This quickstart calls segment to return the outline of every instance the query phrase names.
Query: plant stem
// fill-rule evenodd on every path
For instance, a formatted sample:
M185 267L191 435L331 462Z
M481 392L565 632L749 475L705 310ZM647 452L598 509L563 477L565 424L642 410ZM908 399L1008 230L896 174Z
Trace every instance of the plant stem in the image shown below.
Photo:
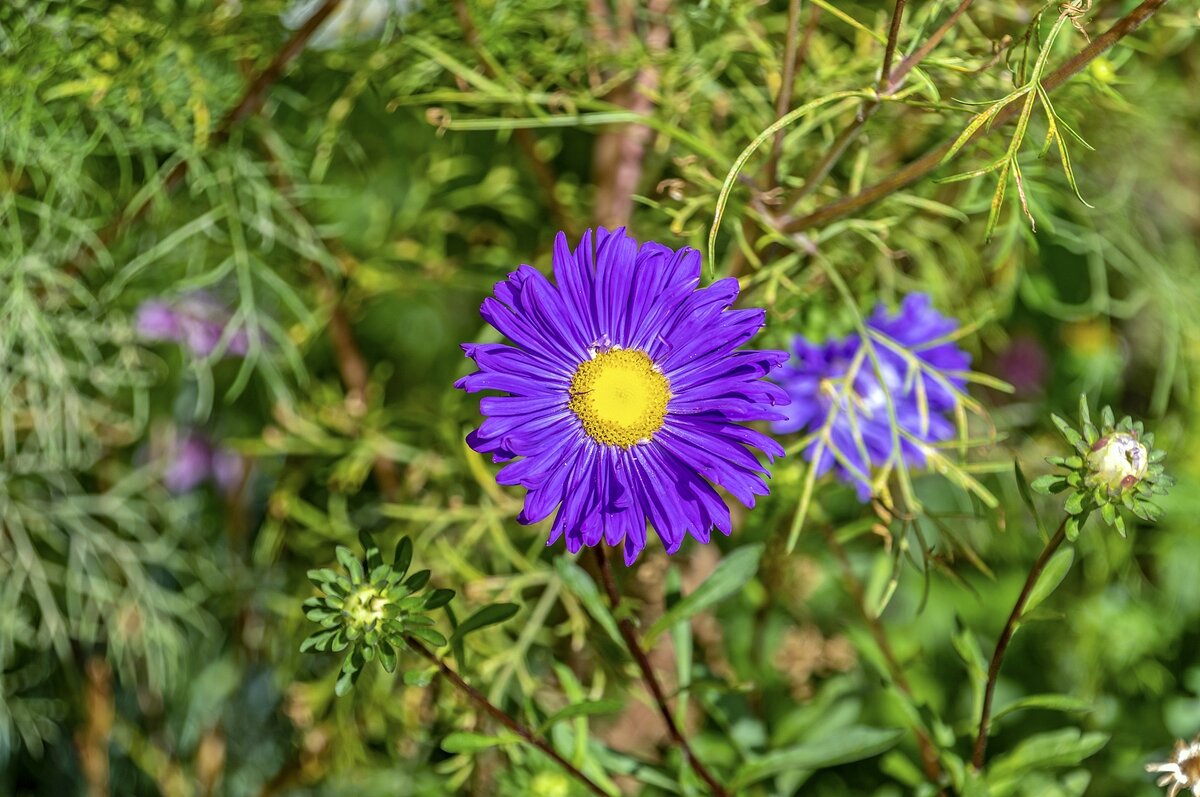
M981 770L984 766L992 705L996 683L1005 653L1022 615L1026 604L1041 574L1052 555L1056 552L1065 539L1066 524L1072 515L1067 514L1060 523L1054 535L1049 539L1029 573L1012 611L1001 633L989 665L978 734L975 742L972 763L975 770Z
M889 84L892 63L895 55L904 9L906 5L906 0L896 0L889 30L888 38L885 47L884 58L879 80L879 91L883 92Z
M866 188L853 196L838 200L784 224L781 229L784 233L792 233L827 224L877 202L910 185L938 167L957 139L957 135L938 147L877 183ZM1121 39L1135 31L1151 17L1168 0L1145 0L1141 4L1044 79L1040 83L1047 93L1060 86ZM1013 103L998 113L992 123L976 133L972 141L981 138L1020 112L1021 104Z
M443 676L494 719L519 736L529 744L541 751L582 784L592 793L601 797L609 797L608 793L576 767L564 758L545 741L537 736L534 732L494 704L482 693L469 684L442 659L413 637L405 637L406 644L437 667Z
M668 705L664 691L646 654L642 649L634 625L628 617L618 618L618 626L624 641L642 674L643 680L655 702L672 739L682 749L691 768L709 787L715 797L730 797L730 793L702 764L681 732ZM603 584L615 615L622 601L603 547L596 547L594 551Z

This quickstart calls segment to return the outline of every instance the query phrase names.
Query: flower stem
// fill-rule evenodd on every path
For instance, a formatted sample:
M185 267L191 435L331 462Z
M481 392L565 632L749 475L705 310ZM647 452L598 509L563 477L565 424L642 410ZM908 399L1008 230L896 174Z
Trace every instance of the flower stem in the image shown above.
M989 666L978 733L975 743L972 763L975 770L981 770L984 766L992 705L996 683L1004 656L1031 594L1041 574L1049 560L1065 540L1066 523L1072 516L1067 514L1060 523L1055 533L1048 541L1031 569L998 641Z
M667 702L667 698L651 663L639 643L636 630L631 620L626 617L618 619L618 626L623 639L642 674L643 680L658 708L671 738L682 750L692 770L705 782L716 797L730 797L730 793L705 767L695 754L676 723ZM602 548L595 547L594 552L604 586L615 614L620 606L621 601L606 554Z
M534 732L494 704L482 693L469 684L442 659L413 637L405 637L406 644L412 649L435 665L439 669L443 676L494 719L519 736L529 744L537 748L554 761L564 770L583 785L592 793L601 797L609 797L608 793L576 767L564 758L545 741L537 736Z

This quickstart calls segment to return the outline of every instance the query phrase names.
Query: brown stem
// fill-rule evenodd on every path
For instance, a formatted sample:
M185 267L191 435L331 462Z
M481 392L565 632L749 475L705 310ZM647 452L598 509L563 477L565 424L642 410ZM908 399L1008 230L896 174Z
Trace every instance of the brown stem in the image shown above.
M1051 557L1058 549L1065 539L1066 523L1072 516L1068 514L1063 518L1054 534L1046 544L1030 571L1009 617L1001 633L989 665L978 734L975 742L972 762L975 770L981 770L984 766L994 691L1003 659L1025 607L1040 575Z
M910 684L896 655L880 619L869 611L863 586L853 571L848 555L831 530L825 528L823 532L830 548L839 562L844 582L862 619L866 624L883 656L893 683L911 699L913 694ZM916 737L923 767L928 778L935 783L941 781L942 773L938 751L931 738L923 727L915 725L913 729Z
M666 695L646 654L642 649L633 622L627 617L619 617L618 622L619 630L642 675L643 680L654 700L671 738L682 749L691 768L709 787L713 795L720 797L730 797L730 793L704 766L697 757L676 723L667 701ZM621 600L604 548L597 547L593 549L603 584L609 598L614 614L618 614Z
M85 676L85 722L83 727L76 735L76 745L85 782L87 797L109 797L109 751L115 714L111 669L102 655L93 655L88 659L84 668Z
M952 28L974 0L961 0L959 5L939 28L916 50L902 61L891 74L883 91L885 95L893 94L899 89L908 73L926 58Z
M788 26L781 82L776 100L775 114L777 119L787 114L790 109L794 87L800 38L799 25L800 0L789 0L788 15ZM778 166L781 156L785 130L781 129L775 135L769 160L766 167L768 189L779 184Z
M603 226L618 227L629 223L634 205L633 198L641 181L646 150L653 134L649 126L638 124L628 124L618 129L603 133L597 139L594 159L598 176L594 215ZM659 69L652 62L644 65L624 92L624 101L620 103L639 114L648 115L654 111L653 95L658 91L660 80ZM653 56L666 51L670 38L670 29L666 21L670 8L670 0L649 0L648 13L657 18L643 37L646 49ZM631 25L633 7L630 3L627 16Z
M906 0L896 0L889 30L879 82L879 89L881 93L890 82L891 67L895 54Z
M322 270L317 268L325 291L332 296L333 308L329 324L329 331L340 376L346 391L346 399L348 406L365 408L367 391L369 386L369 370L367 362L359 346L340 296L336 295L332 284ZM394 462L381 455L373 461L373 472L381 492L387 500L393 501L399 496L400 478Z
M919 48L891 71L900 22L905 4L904 0L898 0L893 16L884 58L877 98L867 101L861 106L851 124L841 131L825 154L812 169L801 186L787 202L786 207L791 208L812 194L829 174L851 144L858 136L868 121L882 105L881 98L893 95L902 86L905 76L929 54L949 31L973 0L963 0L942 26Z
M482 693L469 684L443 660L413 637L405 637L406 644L437 667L443 676L494 719L519 736L529 744L537 748L554 761L569 774L581 783L592 793L601 797L608 797L607 793L586 775L564 758L546 742L534 734L534 732L495 705Z
M782 226L782 232L793 233L823 225L866 207L912 184L940 165L945 155L952 146L956 136L879 182L862 190L858 194L828 204L807 215L794 219ZM1044 79L1041 86L1048 92L1060 86L1121 39L1135 31L1155 13L1168 0L1145 0L1141 4ZM998 127L1020 112L1020 103L1012 103L998 113L992 123L976 133L970 144Z

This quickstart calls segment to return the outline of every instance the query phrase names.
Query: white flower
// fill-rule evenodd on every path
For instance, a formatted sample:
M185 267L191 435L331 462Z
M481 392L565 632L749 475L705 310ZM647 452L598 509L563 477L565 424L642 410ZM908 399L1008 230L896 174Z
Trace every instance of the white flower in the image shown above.
M1178 740L1169 761L1164 762L1148 764L1145 771L1164 775L1156 783L1160 786L1170 786L1166 797L1175 797L1185 790L1190 790L1195 797L1200 797L1200 734L1189 744Z

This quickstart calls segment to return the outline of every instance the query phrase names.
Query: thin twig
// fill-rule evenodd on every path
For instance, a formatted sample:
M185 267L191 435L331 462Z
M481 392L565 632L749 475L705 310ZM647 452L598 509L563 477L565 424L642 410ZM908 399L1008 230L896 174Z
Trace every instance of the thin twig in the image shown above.
M910 684L896 655L880 619L869 611L863 586L853 571L848 555L831 530L822 528L829 546L839 563L847 590L850 594L861 617L867 626L883 656L893 683L911 699L913 694ZM931 782L938 783L943 776L937 749L926 730L918 725L913 725L924 770Z
M928 55L953 26L973 0L964 0L943 25L916 51L892 71L891 66L894 57L905 0L897 0L890 27L876 97L862 104L851 123L841 131L824 155L814 166L799 189L790 197L785 205L789 209L812 194L829 174L853 141L857 138L868 121L882 106L882 100L896 93L903 84L904 77Z
M691 768L709 787L715 797L730 797L730 793L707 769L698 758L677 725L667 701L666 695L646 654L642 649L634 625L628 617L619 617L618 626L621 634L642 675L643 681L653 697L671 738L682 750ZM593 549L603 584L615 615L619 614L621 599L604 548L598 547Z
M537 748L554 761L565 771L581 783L592 793L601 797L608 797L607 793L589 777L564 758L552 747L526 726L495 705L482 693L469 684L443 660L413 637L405 637L406 644L437 667L443 676L494 719L519 736L529 744Z
M890 83L891 66L895 56L904 9L906 4L906 0L896 0L894 8L885 49L884 57L879 80L879 91L882 93Z
M790 109L794 88L800 38L799 23L800 0L789 0L788 15L788 27L780 86L776 100L775 113L777 119L786 115ZM781 129L775 135L769 160L765 168L769 190L779 184L778 166L781 157L785 130Z
M1024 611L1025 606L1045 566L1064 541L1067 521L1072 517L1068 514L1064 516L1055 533L1046 544L1030 571L1009 617L1001 633L989 665L977 738L975 742L972 763L975 770L980 770L984 767L994 692L1003 659L1013 635Z
M825 224L855 212L895 193L920 179L939 166L957 138L956 136L877 183L862 190L856 195L832 202L810 213L786 223L780 228L783 232L794 233ZM1059 87L1120 40L1140 28L1168 0L1146 0L1089 44L1068 61L1042 80L1042 86L1048 93ZM1019 103L1013 103L999 112L991 124L979 130L968 145L998 128L1022 110Z
M934 33L916 50L902 61L891 74L882 92L885 96L893 94L900 88L908 73L926 58L954 26L971 4L973 0L961 0L960 4Z

